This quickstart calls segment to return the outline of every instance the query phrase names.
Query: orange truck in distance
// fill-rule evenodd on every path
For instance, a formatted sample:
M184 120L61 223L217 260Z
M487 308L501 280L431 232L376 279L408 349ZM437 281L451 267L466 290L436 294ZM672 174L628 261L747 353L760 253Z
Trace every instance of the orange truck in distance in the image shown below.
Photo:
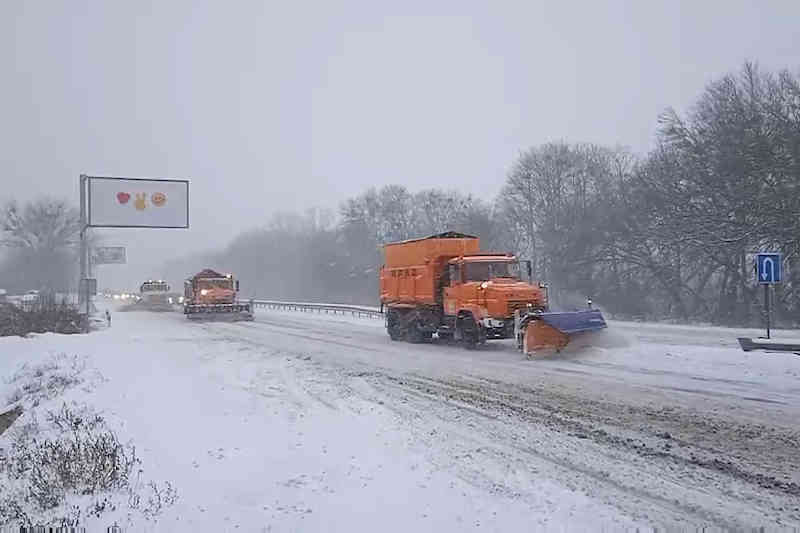
M516 338L518 348L529 354L544 348L560 349L567 345L573 335L605 328L606 324L600 312L592 309L568 312L551 312L548 305L546 285L522 280L521 263L514 255L499 253L481 253L479 239L473 236L451 232L424 238L385 244L385 260L380 272L380 301L385 310L387 332L391 339L422 343L435 335L440 339L458 341L471 348L490 339ZM530 280L530 262L524 262Z
M242 303L238 301L239 281L234 279L231 274L222 274L210 269L205 269L184 281L184 312L187 318L195 320L217 320L236 321L241 320L252 321L254 317L252 308L249 303Z

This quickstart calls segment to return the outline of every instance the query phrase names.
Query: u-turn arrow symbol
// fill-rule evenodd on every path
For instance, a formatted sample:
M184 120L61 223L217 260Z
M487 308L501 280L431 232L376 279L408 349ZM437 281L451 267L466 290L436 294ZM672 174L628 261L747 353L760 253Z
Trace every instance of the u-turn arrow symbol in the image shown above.
M762 271L761 275L763 281L775 281L775 266L773 261L771 257L766 257L762 263ZM769 265L769 271L768 268L768 263Z

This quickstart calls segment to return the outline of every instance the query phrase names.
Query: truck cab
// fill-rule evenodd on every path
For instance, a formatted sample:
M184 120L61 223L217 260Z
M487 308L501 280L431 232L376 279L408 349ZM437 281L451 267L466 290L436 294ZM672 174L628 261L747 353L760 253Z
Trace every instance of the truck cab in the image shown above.
M254 320L252 301L248 303L239 302L238 295L240 288L239 280L234 279L233 274L222 274L210 269L205 269L184 281L184 313L189 319L196 320L208 319L213 320L229 320L233 321L244 320L250 321Z
M457 330L458 322L471 317L479 327L480 335L489 338L509 338L513 336L514 326L514 314L516 310L527 309L545 310L547 306L545 289L540 286L535 286L522 279L520 261L512 254L485 254L464 256L452 259L448 263L447 283L443 291L443 304L446 326Z
M185 281L184 289L184 297L192 303L221 304L234 303L236 300L236 294L239 290L239 280L234 280L232 274L220 274L210 270L206 270Z
M164 293L169 292L170 288L168 284L161 280L156 281L154 280L150 280L143 282L140 286L140 293L144 294L147 293Z

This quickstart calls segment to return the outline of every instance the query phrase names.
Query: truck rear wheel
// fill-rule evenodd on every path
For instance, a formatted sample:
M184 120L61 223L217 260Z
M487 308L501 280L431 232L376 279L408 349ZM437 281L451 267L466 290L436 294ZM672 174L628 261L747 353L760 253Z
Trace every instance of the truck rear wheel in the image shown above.
M405 337L405 333L401 325L401 318L396 310L391 309L387 311L387 331L392 341L401 341Z
M432 332L423 329L423 322L419 319L412 319L408 325L408 328L406 332L406 337L409 342L414 343L421 343L429 341L432 339Z

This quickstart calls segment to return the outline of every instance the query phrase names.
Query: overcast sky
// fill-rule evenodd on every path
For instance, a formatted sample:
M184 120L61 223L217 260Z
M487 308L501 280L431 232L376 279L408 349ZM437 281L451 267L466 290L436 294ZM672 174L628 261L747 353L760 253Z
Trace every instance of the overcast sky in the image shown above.
M409 0L398 2L131 1L127 2L2 0L0 8L0 200L27 200L43 193L77 200L79 174L191 179L191 230L117 230L107 238L129 246L130 267L105 267L115 279L159 275L152 267L162 255L223 245L237 231L263 223L274 211L319 206L336 207L341 200L374 185L401 183L413 190L437 185L489 197L496 194L516 153L529 146L559 139L625 145L640 153L651 147L658 114L670 105L683 112L710 81L751 59L770 69L800 69L800 1L598 1L438 2Z

